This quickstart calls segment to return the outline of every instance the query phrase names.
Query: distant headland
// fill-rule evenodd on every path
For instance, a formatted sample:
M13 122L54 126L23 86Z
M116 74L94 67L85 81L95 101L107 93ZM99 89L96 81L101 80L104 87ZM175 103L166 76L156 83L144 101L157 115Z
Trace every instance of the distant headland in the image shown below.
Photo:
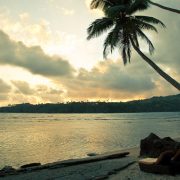
M151 112L176 112L180 111L180 94L176 95L174 95L162 97L153 97L149 99L139 100L130 101L126 102L69 102L63 103L49 104L51 103L45 104L37 104L35 105L27 103L11 105L4 107L0 107L0 113L130 113Z

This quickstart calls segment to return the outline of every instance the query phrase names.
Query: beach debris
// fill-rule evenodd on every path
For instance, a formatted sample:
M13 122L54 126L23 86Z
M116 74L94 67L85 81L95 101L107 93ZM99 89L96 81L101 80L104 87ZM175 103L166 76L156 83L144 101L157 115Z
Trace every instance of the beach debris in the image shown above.
M21 166L20 168L22 169L27 168L39 166L42 164L40 163L29 163L31 164L26 164Z
M160 137L153 133L152 132L149 136L144 139L141 140L140 145L140 156L144 156L153 157L153 158L157 157L163 152L169 150L174 150L174 151L180 148L180 142L178 142L169 137L166 137L161 139Z
M86 155L92 157L93 156L97 156L99 154L93 153L89 153Z
M98 155L93 157L88 157L81 159L75 159L67 160L45 164L39 166L24 168L25 169L21 168L18 169L14 172L6 174L3 175L3 179L6 175L5 179L8 179L10 174L12 179L66 179L72 180L77 179L102 179L116 173L120 171L125 169L136 162L136 158L135 157L127 156L130 152L115 151L117 152L112 152Z

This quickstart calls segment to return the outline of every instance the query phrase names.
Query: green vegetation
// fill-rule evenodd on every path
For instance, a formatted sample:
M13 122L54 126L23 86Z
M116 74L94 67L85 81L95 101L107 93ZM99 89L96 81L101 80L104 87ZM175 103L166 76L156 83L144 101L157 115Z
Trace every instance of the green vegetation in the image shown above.
M92 22L87 31L88 35L87 39L89 40L93 38L97 37L103 34L104 32L109 31L109 32L104 42L104 50L103 54L106 59L108 54L113 52L117 48L121 53L124 64L131 60L131 54L132 48L137 52L142 59L146 62L160 75L173 86L179 90L180 90L180 84L174 79L166 73L158 66L148 57L142 52L139 43L139 39L144 40L148 45L150 54L152 54L154 50L154 47L151 41L143 31L146 30L151 31L158 32L155 25L161 25L162 27L166 27L161 21L153 17L147 16L139 16L134 14L139 11L146 10L151 2L152 1L146 0L92 0L91 5L92 8L99 8L103 10L105 16Z
M125 113L146 112L175 112L180 111L180 94L178 95L163 97L154 97L150 99L133 101L125 102L72 102L53 104L42 104L34 105L26 103L24 104L13 105L6 107L1 107L0 110L1 113Z

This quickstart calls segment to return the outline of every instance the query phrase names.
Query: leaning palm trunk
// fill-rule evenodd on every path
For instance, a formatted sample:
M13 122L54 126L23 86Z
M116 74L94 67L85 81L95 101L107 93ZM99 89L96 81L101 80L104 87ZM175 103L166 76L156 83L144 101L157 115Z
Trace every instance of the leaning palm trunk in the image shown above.
M155 3L151 1L149 1L149 3L156 6L169 11L180 14L180 10L175 9L164 6L157 3Z
M143 59L144 60L158 73L167 81L172 85L179 90L180 90L180 84L175 80L163 71L150 59L143 53L141 51L135 44L133 40L131 38L131 42L133 47L136 51Z

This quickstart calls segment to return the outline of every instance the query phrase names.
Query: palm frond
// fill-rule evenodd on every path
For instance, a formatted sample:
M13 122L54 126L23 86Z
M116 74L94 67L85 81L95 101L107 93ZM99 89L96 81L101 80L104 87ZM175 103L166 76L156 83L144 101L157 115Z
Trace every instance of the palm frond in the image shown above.
M120 38L121 40L122 35L120 25L116 25L107 36L104 42L104 46L103 55L106 60L107 56L110 52L112 53L114 49L114 47L115 49L119 41Z
M132 22L133 20L134 26L136 26L140 28L140 29L147 30L151 30L156 32L157 33L158 32L156 28L152 25L150 24L135 18L136 17L132 17Z
M107 8L104 10L105 15L108 17L114 18L119 17L120 13L124 13L126 11L127 7L124 5L117 5L119 6L115 6Z
M127 47L123 46L122 51L121 55L122 53L122 58L125 66L127 63L127 55L126 48Z
M122 0L92 0L90 4L91 9L95 9L98 8L102 9L115 6L122 5L129 5L135 0L124 0L126 1Z
M98 19L93 22L89 27L87 30L88 35L87 39L90 40L92 38L100 36L100 35L108 29L112 27L114 23L112 19L111 18L103 17L105 18Z
M92 0L90 4L90 8L93 9L98 9L96 8L104 9L106 7L115 5L109 0Z
M137 27L136 31L139 36L139 38L140 36L142 40L145 40L149 47L149 51L151 55L153 53L155 49L154 46L150 40L143 32L144 31L142 31L138 28Z
M132 14L138 11L142 11L147 9L149 6L149 0L132 0L130 5L128 9L127 8L127 13L130 14Z
M135 31L131 34L133 34L133 39L135 44L139 49L139 44L138 37L136 31Z
M141 21L148 23L160 25L164 28L166 27L164 23L161 21L153 17L147 16L135 16L135 18Z
M90 8L93 9L95 9L102 6L104 4L104 0L92 0L90 4Z
M158 32L155 25L161 25L162 27L166 27L161 21L153 17L145 16L132 16L131 14L138 11L148 9L150 0L92 0L91 5L92 8L103 8L106 17L96 20L91 24L87 30L88 34L87 40L98 36L109 29L111 29L106 38L104 42L104 46L103 55L106 60L108 54L113 52L114 48L118 48L122 56L122 59L125 66L131 59L131 47L135 46L140 50L139 40L139 36L143 40L148 44L150 54L154 53L154 47L151 41L144 32L144 30L149 30L153 31Z
M127 34L125 33L127 32L123 32L123 37L121 39L121 43L119 47L119 48L121 51L122 59L125 66L129 60L130 63L131 55L131 44L129 39L129 35Z

